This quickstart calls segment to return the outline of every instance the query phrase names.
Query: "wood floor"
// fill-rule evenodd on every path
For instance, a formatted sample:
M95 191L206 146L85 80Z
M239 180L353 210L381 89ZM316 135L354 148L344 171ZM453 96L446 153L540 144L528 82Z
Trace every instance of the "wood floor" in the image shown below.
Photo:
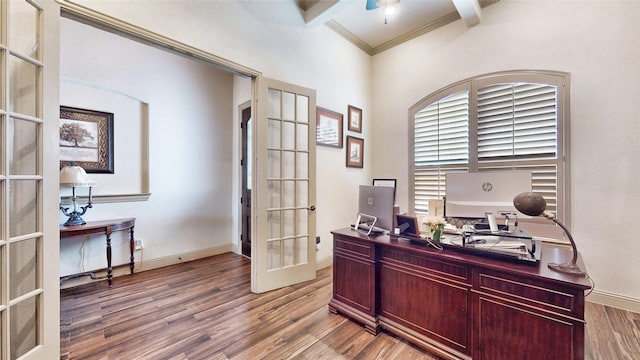
M61 290L61 359L221 359L439 359L432 355L384 332L376 336L369 334L359 325L339 315L332 314L326 309L332 293L332 267L320 270L316 280L263 294L250 293L250 260L234 254L225 254L209 258L116 278L111 289L102 281ZM586 314L587 321L585 358L595 360L640 359L640 315L588 302Z

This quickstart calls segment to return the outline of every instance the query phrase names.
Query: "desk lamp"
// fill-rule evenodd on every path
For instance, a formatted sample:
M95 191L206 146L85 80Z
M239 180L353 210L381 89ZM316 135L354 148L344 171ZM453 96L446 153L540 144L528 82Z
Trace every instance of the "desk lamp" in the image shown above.
M559 264L555 263L549 263L548 267L553 270L567 274L579 276L586 276L586 272L580 269L577 263L576 265L578 252L574 239L568 229L556 219L554 214L546 210L546 202L543 197L539 194L531 192L525 192L516 196L513 200L514 205L516 209L526 215L533 216L539 216L541 215L554 222L563 229L570 241L573 252L572 262Z
M64 166L60 171L60 187L65 188L72 187L72 197L73 211L69 213L69 208L66 208L60 205L60 209L65 216L70 216L64 224L66 226L73 226L86 224L86 222L80 217L85 214L88 208L92 208L92 188L98 185L91 180L90 180L85 171L81 166ZM88 198L88 202L86 206L78 206L78 200L76 193L76 187L89 187ZM78 207L83 211L78 211Z

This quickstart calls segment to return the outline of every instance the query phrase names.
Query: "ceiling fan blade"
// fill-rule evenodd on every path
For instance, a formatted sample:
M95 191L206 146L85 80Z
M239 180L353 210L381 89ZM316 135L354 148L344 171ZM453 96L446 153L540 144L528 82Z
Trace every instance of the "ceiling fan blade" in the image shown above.
M366 5L366 10L372 10L378 8L377 1L378 0L367 0Z

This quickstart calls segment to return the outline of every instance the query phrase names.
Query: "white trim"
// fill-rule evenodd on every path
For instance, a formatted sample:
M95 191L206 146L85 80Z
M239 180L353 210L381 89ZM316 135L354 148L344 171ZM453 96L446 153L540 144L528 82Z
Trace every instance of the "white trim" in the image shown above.
M184 262L196 260L212 256L228 253L232 251L232 245L231 243L214 247L198 250L186 253L178 254L150 260L144 261L135 265L135 271L145 271L163 267L172 265ZM128 274L128 267L125 267L124 271Z
M329 266L332 266L333 262L333 257L332 255L321 259L317 259L316 262L316 270L319 270Z
M232 252L234 244L227 244L219 246L160 258L138 262L136 262L134 270L137 273L164 267L184 262L196 260L208 257ZM82 277L71 279L64 282L60 287L62 289L77 286L95 281L87 277ZM316 271L333 265L333 256L329 256L316 261ZM128 263L113 269L113 274L114 278L129 275L129 270ZM96 276L106 276L106 270L96 272ZM116 278L113 282L117 282Z
M148 192L142 192L144 193L122 194L94 195L92 198L92 204L109 203L132 202L143 201L147 201L152 194ZM60 205L68 205L72 203L70 196L63 196L60 200ZM78 203L87 203L88 199L88 196L78 196Z
M134 269L135 273L156 269L176 264L200 259L217 255L228 253L232 251L232 244L225 244L216 247L208 248L185 253L177 254L169 256L136 262ZM60 288L67 288L89 283L94 281L87 277L82 277L69 280L61 284ZM127 264L113 268L113 277L116 278L122 276L129 275L129 266ZM106 275L106 269L94 273L100 277ZM142 254L138 253L138 257L142 258ZM117 283L117 279L114 279L114 283Z
M369 55L372 56L399 45L461 19L459 9L432 21L397 37L375 46L372 46L356 36L334 20L327 20L324 24L354 45L362 50ZM477 11L478 23L480 19L480 9L500 1L498 0L476 0L480 7ZM472 26L467 23L468 19L462 19L468 27Z
M219 66L236 74L252 77L256 77L262 74L260 72L226 59L153 32L147 30L132 24L99 12L77 3L72 0L56 0L60 8L62 17L69 18L83 23L87 23L107 31L145 43L151 46L160 47L171 52L183 55L193 59L201 60L214 65Z
M595 290L585 299L589 302L600 304L617 308L637 313L640 313L640 299L613 293L605 291Z

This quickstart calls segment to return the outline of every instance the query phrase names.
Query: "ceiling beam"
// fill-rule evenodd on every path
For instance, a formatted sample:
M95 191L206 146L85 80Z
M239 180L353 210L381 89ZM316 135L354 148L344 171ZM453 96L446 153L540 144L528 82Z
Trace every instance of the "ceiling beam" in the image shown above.
M480 22L482 17L480 4L479 4L478 0L452 0L457 10L465 24L469 27L476 25Z
M303 17L306 25L310 27L321 25L332 19L335 15L347 6L351 4L349 1L339 0L324 0L322 1L318 1L303 12Z

